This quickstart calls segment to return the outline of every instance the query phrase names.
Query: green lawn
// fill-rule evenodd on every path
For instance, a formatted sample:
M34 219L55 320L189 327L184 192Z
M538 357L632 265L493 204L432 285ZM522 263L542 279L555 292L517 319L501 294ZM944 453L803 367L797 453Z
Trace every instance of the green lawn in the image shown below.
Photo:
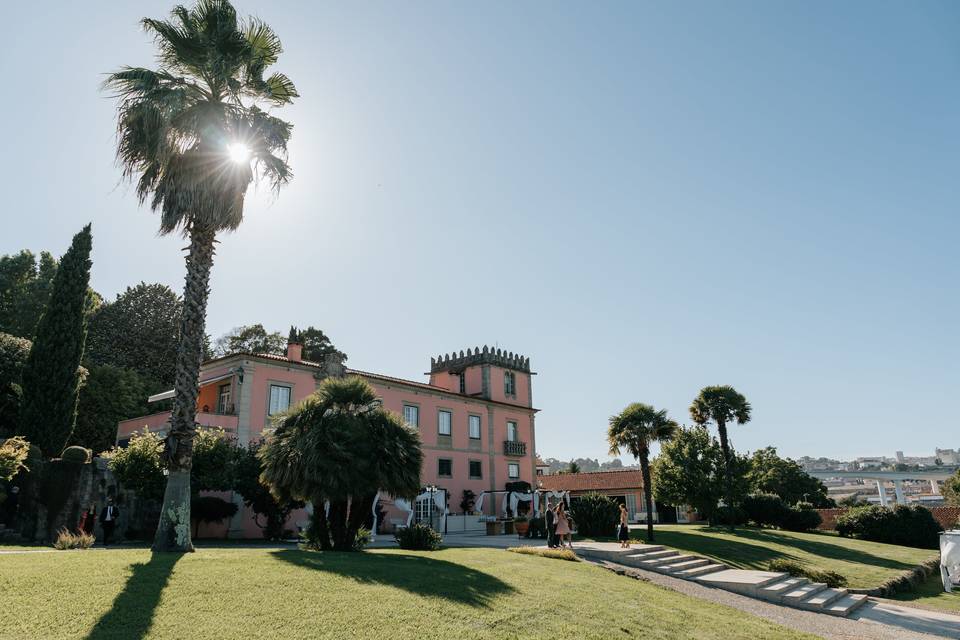
M765 569L769 561L775 558L788 558L818 569L835 571L847 577L851 588L870 588L878 586L888 579L937 555L937 551L891 545L841 537L831 533L799 533L767 529L737 528L731 533L725 528L712 528L702 525L658 525L655 530L655 542L688 552L713 558L729 565L741 568ZM645 539L646 535L634 530L632 537Z
M905 605L937 610L960 614L960 591L956 591L947 594L943 589L942 580L938 571L933 576L929 577L915 592L907 592L895 594L892 599L897 600Z
M439 639L506 638L811 638L738 611L687 597L651 584L619 576L595 566L486 549L449 549L431 553L380 550L349 554L256 549L209 549L190 554L152 554L146 549L0 555L0 611L16 614L0 616L0 638L204 638L242 637Z

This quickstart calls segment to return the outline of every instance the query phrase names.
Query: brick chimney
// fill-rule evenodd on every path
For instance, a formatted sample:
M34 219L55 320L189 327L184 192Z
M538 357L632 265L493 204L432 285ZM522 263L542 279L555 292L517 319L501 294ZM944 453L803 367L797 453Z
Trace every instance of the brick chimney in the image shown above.
M299 333L295 327L291 326L288 340L286 357L290 360L296 362L300 362L302 359L302 342Z

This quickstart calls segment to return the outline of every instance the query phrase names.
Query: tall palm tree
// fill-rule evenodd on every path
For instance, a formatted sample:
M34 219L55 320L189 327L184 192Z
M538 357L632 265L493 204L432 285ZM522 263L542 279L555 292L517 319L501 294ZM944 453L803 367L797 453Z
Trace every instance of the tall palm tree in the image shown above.
M419 433L406 425L398 415L385 410L370 385L358 377L326 378L318 390L280 418L273 433L258 451L262 464L261 480L279 500L295 499L313 502L311 530L316 533L318 546L343 550L351 550L357 532L371 511L378 490L397 497L410 498L419 492L422 451ZM324 503L329 503L329 515L325 514Z
M618 414L609 418L608 439L611 455L620 455L621 448L625 449L639 461L643 479L643 487L647 518L647 541L651 543L654 539L654 532L652 520L653 508L652 486L649 457L651 443L672 439L678 428L677 423L669 418L666 410L657 410L650 405L639 403L632 403Z
M154 550L190 550L190 474L200 365L202 357L209 280L217 232L235 230L242 221L245 192L254 180L264 178L276 191L292 177L286 154L292 126L262 109L288 104L298 95L292 81L279 72L264 78L265 70L279 59L281 42L269 26L255 18L240 20L228 0L199 0L193 8L174 7L170 21L143 19L143 28L154 35L158 51L158 69L126 67L109 75L103 85L118 101L117 158L126 179L135 180L137 195L160 214L160 234L180 232L189 240L179 344L176 359L174 403L165 450L168 478L161 518L154 543Z
M731 452L727 431L727 424L736 421L737 425L750 422L752 407L744 396L728 385L704 387L690 406L691 419L698 425L705 425L712 420L717 426L724 460L725 482L725 502L729 508L734 505L732 485Z

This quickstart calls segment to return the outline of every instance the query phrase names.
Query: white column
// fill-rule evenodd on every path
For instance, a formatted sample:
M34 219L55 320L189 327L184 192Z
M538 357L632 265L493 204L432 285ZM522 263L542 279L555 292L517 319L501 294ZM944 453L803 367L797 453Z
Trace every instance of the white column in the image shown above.
M930 481L931 493L934 495L939 495L941 494L938 481L935 479L931 479Z
M882 480L877 480L876 483L877 483L878 493L880 501L880 505L886 507L887 505L887 498L885 489L884 484Z
M895 490L896 500L898 504L907 504L907 502L903 492L902 481L898 479L894 481L894 486Z

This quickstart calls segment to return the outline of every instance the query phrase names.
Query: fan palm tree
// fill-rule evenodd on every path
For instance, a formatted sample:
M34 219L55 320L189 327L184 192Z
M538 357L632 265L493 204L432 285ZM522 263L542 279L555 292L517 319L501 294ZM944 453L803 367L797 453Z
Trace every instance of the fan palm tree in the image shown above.
M288 104L298 95L292 82L280 72L264 77L266 69L276 62L282 50L280 41L268 25L255 18L240 20L228 0L199 0L193 8L174 7L170 20L143 19L142 26L155 37L158 52L158 69L125 67L109 75L103 85L118 101L117 158L125 179L134 181L138 198L160 214L160 234L180 232L188 239L185 286L176 365L174 402L165 449L168 478L161 517L154 544L154 550L193 550L190 535L190 478L199 371L203 349L207 299L217 233L236 229L242 221L245 192L253 181L263 177L276 191L293 176L285 156L292 126L263 109Z
M608 439L611 455L620 455L621 449L625 449L639 461L643 479L643 487L647 518L647 539L649 543L655 539L652 520L653 508L652 486L649 457L651 443L672 439L678 428L677 423L669 418L666 410L657 410L650 405L639 403L632 403L617 415L611 416L609 420Z
M731 461L731 451L727 431L727 424L735 421L740 425L750 421L752 408L744 396L728 385L704 387L694 400L690 408L691 419L698 425L705 425L711 421L716 422L724 461L725 495L726 506L730 507L734 506Z
M313 502L311 530L318 539L316 544L325 549L351 550L357 532L370 513L378 490L397 497L411 498L419 492L420 472L423 458L419 433L405 424L401 417L384 409L371 386L358 377L327 378L316 392L278 419L275 430L260 449L259 454L262 464L261 480L279 500L294 499ZM324 503L329 503L329 515L325 512Z

